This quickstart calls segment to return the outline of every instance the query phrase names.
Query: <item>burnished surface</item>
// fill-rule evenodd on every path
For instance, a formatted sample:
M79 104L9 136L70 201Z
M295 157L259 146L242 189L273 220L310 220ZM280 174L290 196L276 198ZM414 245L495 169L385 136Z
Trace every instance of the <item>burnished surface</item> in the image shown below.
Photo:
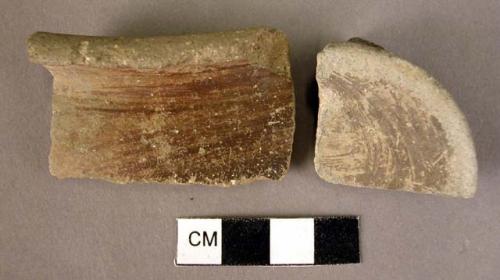
M175 36L175 47L168 46L170 40L161 37L151 48L157 47L157 53L145 53L143 58L139 55L124 65L119 59L106 57L123 53L136 52L129 42L101 41L110 39L82 38L78 44L71 35L67 41L60 38L52 42L38 39L37 35L31 40L30 54L43 62L54 76L53 113L51 136L50 172L60 178L98 178L120 183L136 182L189 183L228 185L244 183L257 179L279 179L288 171L294 127L294 102L292 85L286 60L288 49L280 44L285 40L281 33L257 29L241 38L234 36L234 40L244 40L251 49L228 42L215 47L224 33L215 34L213 45L208 35L202 35L204 45L200 45L196 36L183 39L191 45L199 44L201 49L189 50L205 58L205 62L196 64L164 59L162 65L156 65L155 56L188 52ZM53 54L42 46L52 44L63 49L72 44L76 46L69 62L60 60L61 52ZM250 53L255 59L224 54L237 47L240 54ZM256 49L252 39L256 39L272 42ZM135 38L134 43L145 49L148 45ZM129 50L122 53L122 45Z
M361 40L356 40L349 43L329 45L318 57L318 80L320 92L320 109L317 136L315 165L319 175L327 181L349 185L468 197L475 193L477 170L474 149L467 125L461 113L447 93L439 84L420 69L392 55L376 45L368 44Z

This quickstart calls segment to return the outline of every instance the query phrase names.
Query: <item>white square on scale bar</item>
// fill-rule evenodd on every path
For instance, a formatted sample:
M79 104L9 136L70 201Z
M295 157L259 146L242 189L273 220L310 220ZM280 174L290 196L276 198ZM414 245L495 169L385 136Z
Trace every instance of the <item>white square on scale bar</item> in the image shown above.
M221 264L222 258L222 223L221 219L177 219L178 236L177 251L177 256L176 263L180 265L211 264Z
M270 263L278 265L281 264L314 264L314 218L285 218L283 219L270 219Z

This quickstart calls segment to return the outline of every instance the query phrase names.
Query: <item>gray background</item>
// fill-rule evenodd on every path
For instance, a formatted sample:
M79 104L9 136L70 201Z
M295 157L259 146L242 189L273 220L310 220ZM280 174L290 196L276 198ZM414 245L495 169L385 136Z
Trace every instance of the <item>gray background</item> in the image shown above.
M165 1L41 1L18 1L0 0L0 279L368 279L499 279L500 271L500 120L500 1ZM51 76L43 67L28 63L25 39L37 30L97 35L155 35L226 30L257 25L273 26L283 30L290 40L297 105L297 125L292 166L289 173L282 182L265 182L226 189L199 186L121 185L89 180L57 180L49 175L47 159L50 145L49 135L51 112ZM360 36L373 41L428 70L449 89L470 123L478 154L480 171L478 192L473 199L466 200L398 192L389 192L329 185L316 176L313 166L314 117L316 102L314 82L315 54L330 41L345 40L353 36ZM176 251L176 217L234 215L290 216L327 215L352 214L361 216L362 264L353 265L312 267L175 267L173 263Z

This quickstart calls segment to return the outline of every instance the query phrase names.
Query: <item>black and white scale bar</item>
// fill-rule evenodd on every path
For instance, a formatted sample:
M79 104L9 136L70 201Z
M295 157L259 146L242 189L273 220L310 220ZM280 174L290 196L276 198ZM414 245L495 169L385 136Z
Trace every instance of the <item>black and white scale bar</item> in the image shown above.
M337 216L335 217L300 218L197 218L177 219L178 226L177 265L318 265L356 263L360 263L358 217L352 216Z

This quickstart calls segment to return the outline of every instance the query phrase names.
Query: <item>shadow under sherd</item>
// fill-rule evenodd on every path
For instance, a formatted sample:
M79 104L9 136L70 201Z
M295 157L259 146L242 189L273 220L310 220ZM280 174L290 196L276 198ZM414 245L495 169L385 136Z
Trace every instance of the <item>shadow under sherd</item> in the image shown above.
M315 78L310 81L310 82L307 88L308 88L308 93L306 100L307 107L310 109L313 116L313 128L314 132L316 131L318 119L319 105L319 92L317 80ZM313 139L313 142L315 142L315 139Z
M309 81L305 87L304 98L304 102L296 104L297 108L296 119L296 132L295 130L292 158L292 165L297 166L301 165L306 162L309 157L314 154L314 149L316 136L317 120L317 115L319 107L318 85L314 76L309 78Z
M317 116L319 102L318 97L318 88L315 78L316 56L316 52L313 48L307 55L308 58L298 57L292 61L292 69L294 73L296 104L296 110L295 121L296 125L295 130L291 166L300 166L309 161L310 158L314 151ZM300 64L303 67L293 67Z

